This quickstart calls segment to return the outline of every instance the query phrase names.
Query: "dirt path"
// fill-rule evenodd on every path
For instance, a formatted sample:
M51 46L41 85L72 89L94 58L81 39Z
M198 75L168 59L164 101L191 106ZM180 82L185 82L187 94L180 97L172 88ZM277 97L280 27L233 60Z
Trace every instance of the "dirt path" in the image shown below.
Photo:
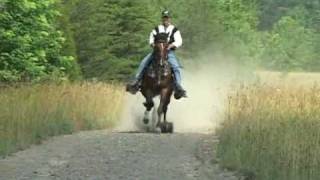
M30 179L34 180L38 179L103 180L116 180L120 179L127 180L181 180L195 179L232 180L237 180L231 173L221 171L216 164L213 164L212 148L216 140L213 135L195 134L157 134L135 133L113 133L105 131L96 131L92 132L82 132L77 134L57 137L51 139L41 145L31 147L31 148L17 153L5 159L0 160L0 180L20 179Z

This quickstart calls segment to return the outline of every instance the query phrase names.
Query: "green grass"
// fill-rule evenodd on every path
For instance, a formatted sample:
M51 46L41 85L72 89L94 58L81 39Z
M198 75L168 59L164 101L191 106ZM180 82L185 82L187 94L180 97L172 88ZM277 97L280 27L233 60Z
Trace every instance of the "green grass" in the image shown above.
M258 180L320 180L320 87L309 87L299 88L295 86L277 85L279 86L257 85L250 85L248 86L243 86L228 96L225 120L218 132L220 138L220 142L218 148L218 155L223 166L233 170L237 170Z
M76 84L70 84L56 85L52 84L46 85L36 85L30 86L12 87L0 89L0 155L4 156L21 149L25 149L32 144L38 143L42 140L54 135L67 134L81 130L101 129L113 127L117 120L122 106L124 93L121 86L117 85L98 83L78 83Z

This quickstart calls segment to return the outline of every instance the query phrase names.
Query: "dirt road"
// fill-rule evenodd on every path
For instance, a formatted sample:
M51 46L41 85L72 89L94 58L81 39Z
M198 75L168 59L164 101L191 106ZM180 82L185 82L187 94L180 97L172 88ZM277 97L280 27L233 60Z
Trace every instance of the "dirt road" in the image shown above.
M95 131L91 132L82 132L77 134L55 137L39 145L34 146L24 151L19 152L5 159L0 160L0 180L20 179L18 180L26 179L35 180L39 179L88 180L116 180L120 179L127 180L185 180L192 179L233 180L237 179L230 173L219 169L215 162L213 155L213 147L216 142L216 138L212 135L198 134L157 134L135 133L117 133L105 131Z

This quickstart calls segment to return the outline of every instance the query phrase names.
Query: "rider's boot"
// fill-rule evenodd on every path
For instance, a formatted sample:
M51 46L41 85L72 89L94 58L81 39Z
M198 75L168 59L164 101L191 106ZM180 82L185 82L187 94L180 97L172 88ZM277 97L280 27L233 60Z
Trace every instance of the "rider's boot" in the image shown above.
M136 78L137 79L135 79L131 82L126 85L126 91L132 93L130 94L135 94L139 91L140 87L140 80Z
M173 69L175 80L175 87L174 91L175 91L174 95L175 99L179 99L183 97L187 97L186 92L181 85L181 76L180 71L177 65L175 69L174 67Z
M187 97L186 93L186 89L185 91L180 84L176 84L175 88L175 92L174 95L175 99L179 99L183 97Z

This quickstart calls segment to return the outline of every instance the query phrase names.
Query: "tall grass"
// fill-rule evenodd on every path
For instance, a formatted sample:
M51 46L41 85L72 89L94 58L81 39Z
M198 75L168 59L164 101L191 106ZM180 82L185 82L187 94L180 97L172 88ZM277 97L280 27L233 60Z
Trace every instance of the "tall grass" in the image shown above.
M258 180L320 180L320 88L316 86L301 88L282 85L277 86L259 85L250 85L248 86L243 86L233 93L230 93L227 103L226 118L221 128L218 132L220 138L220 142L218 148L218 155L222 163L226 167L242 171L246 175L253 177Z
M17 150L23 149L48 137L61 134L71 133L75 131L81 130L100 129L112 127L116 123L123 101L123 94L122 87L118 85L114 85L99 83L79 83L77 84L70 84L56 85L52 84L46 85L24 86L16 88L15 87L0 89L0 155L6 155Z

